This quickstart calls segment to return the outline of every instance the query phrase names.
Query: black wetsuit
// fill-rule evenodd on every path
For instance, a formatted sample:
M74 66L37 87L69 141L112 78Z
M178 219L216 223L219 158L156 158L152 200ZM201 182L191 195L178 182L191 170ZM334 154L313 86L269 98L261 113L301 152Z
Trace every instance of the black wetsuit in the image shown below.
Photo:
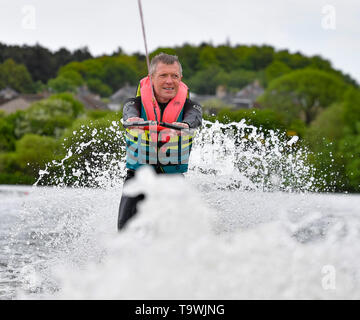
M134 197L126 196L123 194L121 198L119 209L118 222L118 230L121 230L126 224L129 219L136 214L137 210L137 203L145 198L145 194L140 194ZM200 126L202 122L202 107L197 103L187 98L184 105L183 123L187 123L190 128L196 128ZM127 100L124 105L123 110L123 119L125 122L128 118L135 117L141 117L141 97L135 97ZM135 171L131 169L127 169L127 174L125 178L124 185L135 176ZM161 110L161 116L166 107L168 103L158 103ZM158 170L155 165L154 170L155 168L156 173L160 174L164 173L160 169Z

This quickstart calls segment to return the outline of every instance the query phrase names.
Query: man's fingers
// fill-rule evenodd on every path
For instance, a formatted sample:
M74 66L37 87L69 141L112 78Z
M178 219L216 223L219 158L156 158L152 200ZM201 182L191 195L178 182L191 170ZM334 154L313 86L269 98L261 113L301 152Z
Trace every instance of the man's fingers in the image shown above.
M189 125L186 123L179 123L177 124L185 128L189 128Z
M184 128L189 128L189 125L186 123L178 122L174 122L171 124Z
M144 121L144 119L142 118L136 117L132 117L130 118L129 118L125 121L128 122L137 122ZM130 127L133 129L143 129L142 127L132 126Z
M129 118L125 121L132 122L144 121L144 119L143 118L135 117L130 117L132 118Z

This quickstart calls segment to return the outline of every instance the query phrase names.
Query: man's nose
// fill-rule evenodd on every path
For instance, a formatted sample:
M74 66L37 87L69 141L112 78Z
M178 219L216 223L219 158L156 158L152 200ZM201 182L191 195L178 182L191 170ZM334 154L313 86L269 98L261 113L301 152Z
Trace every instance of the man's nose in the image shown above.
M171 75L168 75L166 78L166 82L169 82L167 83L172 82L172 78Z

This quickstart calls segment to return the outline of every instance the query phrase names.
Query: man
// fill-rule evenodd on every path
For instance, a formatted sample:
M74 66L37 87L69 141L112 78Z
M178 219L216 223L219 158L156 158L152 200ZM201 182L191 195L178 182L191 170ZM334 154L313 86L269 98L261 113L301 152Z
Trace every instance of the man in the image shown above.
M160 53L151 60L149 71L151 79L147 77L141 80L137 96L126 101L123 108L123 120L129 122L134 122L148 120L160 121L172 124L185 129L196 129L202 124L202 109L199 104L189 99L188 88L182 81L182 68L177 56ZM187 162L180 161L180 163L171 161L168 163L159 161L160 157L157 154L155 163L150 161L151 156L148 145L146 150L139 149L141 146L142 136L132 137L130 133L127 133L127 174L124 184L135 176L135 170L145 163L150 163L157 173L176 173L181 174L187 171ZM134 197L122 196L119 209L118 228L119 230L123 228L128 220L136 213L136 206L139 200L144 199L144 194ZM175 143L168 143L168 145L179 145L182 150L178 150L179 154L190 154L192 138L191 137L186 140L178 137ZM145 162L140 161L140 156L143 150L147 158ZM175 134L173 130L167 131L170 138ZM158 151L160 152L167 144L160 144ZM152 100L154 95L156 101Z

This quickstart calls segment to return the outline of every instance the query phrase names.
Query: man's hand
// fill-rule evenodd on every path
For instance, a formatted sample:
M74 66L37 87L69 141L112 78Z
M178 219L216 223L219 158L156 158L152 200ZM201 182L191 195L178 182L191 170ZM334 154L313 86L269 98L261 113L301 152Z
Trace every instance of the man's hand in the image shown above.
M161 141L166 142L168 142L172 137L176 137L180 135L183 135L183 132L179 130L171 129L168 128L161 131ZM189 125L185 123L179 122L173 122L170 124L175 125L184 129L189 129Z
M129 118L125 121L128 122L135 122L144 121L144 119L142 118L136 117L132 117L130 118ZM135 126L131 126L131 129L139 129L143 130L143 127Z
M132 117L130 118L129 118L125 121L130 122L135 122L144 121L144 119L142 118L136 117Z
M177 126L182 127L185 129L189 129L189 125L187 123L179 122L173 122L172 124Z
M172 124L183 128L184 129L189 129L189 125L187 123L179 122L173 122ZM177 135L182 135L180 136L186 135L188 134L188 130L184 130L183 132L183 130L179 131L180 130L173 130L175 131Z

